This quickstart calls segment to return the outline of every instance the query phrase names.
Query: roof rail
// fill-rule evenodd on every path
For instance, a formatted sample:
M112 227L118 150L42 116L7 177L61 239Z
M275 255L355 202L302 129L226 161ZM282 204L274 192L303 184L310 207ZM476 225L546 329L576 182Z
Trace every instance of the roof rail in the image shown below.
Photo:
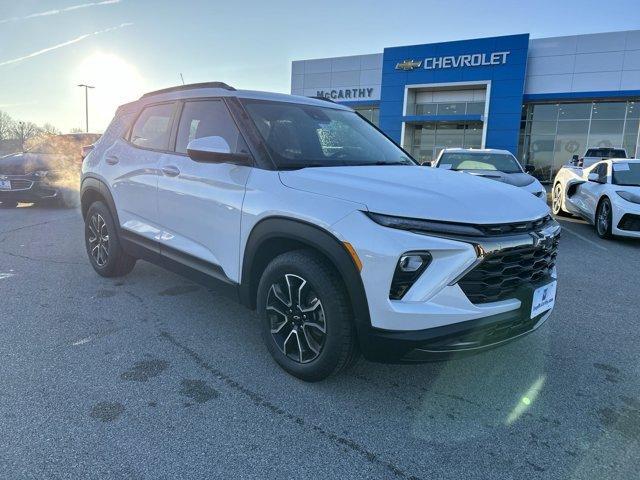
M235 91L236 89L223 82L205 82L201 83L197 83L184 85L175 86L146 93L140 98L145 98L151 96L166 93L188 90L204 88L220 88L232 91Z

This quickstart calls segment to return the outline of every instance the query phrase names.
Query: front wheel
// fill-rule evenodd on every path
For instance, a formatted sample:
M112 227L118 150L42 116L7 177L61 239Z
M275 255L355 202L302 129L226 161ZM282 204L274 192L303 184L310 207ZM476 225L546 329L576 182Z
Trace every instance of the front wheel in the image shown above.
M597 234L600 238L607 239L612 237L612 221L613 213L610 201L605 197L600 203L597 210L596 215L596 220L595 225Z
M563 188L561 183L556 183L552 191L552 211L554 215L558 216L567 215L562 206L563 198Z
M101 202L95 202L90 207L85 218L85 239L86 249L91 265L98 274L105 277L117 277L126 275L135 267L136 259L125 252L121 247L112 215L106 205Z
M354 362L358 355L353 316L344 284L333 268L320 256L310 251L301 250L284 253L272 260L264 271L258 287L257 298L258 310L262 318L262 328L263 338L271 355L280 366L289 373L305 381L318 381L340 371Z

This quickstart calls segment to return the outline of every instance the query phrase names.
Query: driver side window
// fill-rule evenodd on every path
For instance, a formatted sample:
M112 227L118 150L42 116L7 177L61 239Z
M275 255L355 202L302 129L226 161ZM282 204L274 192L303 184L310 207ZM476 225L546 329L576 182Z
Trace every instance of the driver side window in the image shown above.
M602 183L606 183L607 179L607 165L606 163L602 163L596 168L596 172L598 175L599 181Z

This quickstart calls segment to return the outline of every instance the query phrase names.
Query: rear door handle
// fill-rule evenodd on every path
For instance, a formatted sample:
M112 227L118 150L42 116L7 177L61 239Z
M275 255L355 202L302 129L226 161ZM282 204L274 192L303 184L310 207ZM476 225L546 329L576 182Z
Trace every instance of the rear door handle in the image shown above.
M161 168L162 171L164 175L171 177L175 177L179 175L180 174L180 170L175 166L169 165L171 166L165 166Z
M105 162L109 165L116 165L118 162L119 164L119 158L116 156L107 156Z

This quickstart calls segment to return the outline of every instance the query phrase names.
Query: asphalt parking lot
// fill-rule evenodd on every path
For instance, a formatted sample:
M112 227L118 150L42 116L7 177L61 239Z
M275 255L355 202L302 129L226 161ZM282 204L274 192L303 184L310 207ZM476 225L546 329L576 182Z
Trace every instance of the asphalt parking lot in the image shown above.
M561 220L564 229L559 258L559 288L556 311L539 331L504 347L471 358L414 366L379 365L361 361L349 372L318 384L307 384L290 377L275 365L262 343L255 315L221 295L141 261L127 278L108 280L95 275L85 256L80 214L75 210L24 207L0 211L0 478L399 478L622 479L637 478L640 443L640 242L599 240L592 228L577 220Z

